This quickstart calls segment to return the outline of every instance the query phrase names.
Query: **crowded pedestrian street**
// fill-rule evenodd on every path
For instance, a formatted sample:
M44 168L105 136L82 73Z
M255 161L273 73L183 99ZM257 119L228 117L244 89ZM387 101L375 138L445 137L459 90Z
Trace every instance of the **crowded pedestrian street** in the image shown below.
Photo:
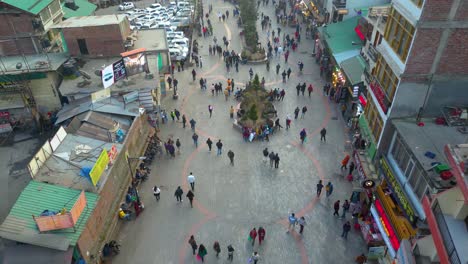
M204 0L205 11L211 3L213 10L209 16L213 29L213 36L195 37L203 64L174 71L174 78L178 80L178 99L173 99L172 90L168 90L161 104L169 116L166 123L159 122L159 137L164 143L169 139L180 142L180 150L173 157L164 153L153 160L150 177L140 188L139 196L144 204L144 210L136 220L125 222L118 238L122 251L111 263L165 263L198 263L189 240L192 234L198 248L203 244L206 249L205 263L228 263L228 245L233 247L233 263L247 263L256 251L259 257L258 263L354 263L356 256L367 252L361 232L352 227L348 234L343 231L346 221L353 222L351 213L343 213L341 205L337 216L334 212L335 202L349 200L354 185L346 179L347 171L341 168L343 158L350 153L348 131L339 106L322 92L326 81L320 76L320 68L312 54L314 40L306 38L305 29L301 29L302 38L294 52L291 48L287 62L281 54L271 57L269 71L265 63L249 64L238 63L238 73L234 67L227 70L222 56L214 55L208 50L215 36L219 43L225 37L229 43L228 49L240 54L243 43L236 17L229 16L224 22L217 18L218 13L233 12L234 7L230 2L219 0ZM214 94L211 90L214 83L221 83L225 88L228 78L234 82L233 89L244 88L250 79L250 68L260 79L265 78L265 89L269 91L276 88L285 90L284 100L273 101L282 128L269 135L269 140L244 140L241 131L233 126L234 118L229 117L231 106L237 110L240 103L232 94L225 99L224 93ZM297 28L277 24L274 6L270 3L259 7L258 32L261 45L266 48L268 41L272 39L271 31L281 27L281 39L285 33L293 36ZM258 233L260 226L264 231L264 239L260 245L251 234L254 227ZM271 28L262 30L260 14L271 17ZM187 126L183 124L182 119L170 117L169 113L176 110L186 117ZM313 90L299 93L295 86L304 83ZM317 191L319 180L326 186L331 183L332 189L325 187L322 193ZM175 192L179 185L182 189L181 202L176 199ZM160 200L154 199L153 186L160 189ZM199 78L206 79L207 89L200 89ZM294 119L295 108L308 110ZM291 75L283 82L282 72L291 69ZM277 157L277 165L269 162L272 151ZM186 193L192 189L193 196L193 209ZM213 247L215 241L219 242L219 259ZM290 128L286 130L286 120L288 116L292 119ZM304 129L307 135L301 144L300 132ZM299 223L290 225L292 213ZM209 138L212 143L211 152L206 142ZM303 62L303 71L299 71L298 62ZM264 156L265 147L268 155ZM276 74L277 64L280 68Z

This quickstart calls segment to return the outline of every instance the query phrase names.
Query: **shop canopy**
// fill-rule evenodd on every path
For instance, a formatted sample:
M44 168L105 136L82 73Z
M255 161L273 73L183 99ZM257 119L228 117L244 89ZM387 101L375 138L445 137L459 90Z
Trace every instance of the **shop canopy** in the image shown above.
M344 60L340 65L341 69L342 69L347 77L349 82L352 85L360 83L362 81L362 77L361 77L363 73L366 68L367 64L364 60L361 55L360 55Z
M323 42L326 42L326 44L329 48L331 53L335 59L338 64L341 64L343 61L356 56L359 55L361 48L364 43L356 33L355 29L361 16L355 16L344 21L336 23L329 24L324 27L320 27L319 30L320 36ZM365 16L364 11L362 16Z

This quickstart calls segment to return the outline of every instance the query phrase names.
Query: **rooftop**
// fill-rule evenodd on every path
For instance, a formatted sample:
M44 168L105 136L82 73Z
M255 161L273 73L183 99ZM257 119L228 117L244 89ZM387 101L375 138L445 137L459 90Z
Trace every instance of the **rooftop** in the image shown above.
M90 170L96 162L103 149L110 150L114 144L119 152L122 148L122 144L106 142L87 137L67 133L66 135L52 154L45 162L39 164L40 167L35 175L32 175L33 179L40 182L43 182L78 190L83 190L96 193L100 191L107 179L107 171L104 171L96 187L94 187L88 175Z
M147 51L166 51L168 50L168 46L165 31L165 29L153 29L151 30L143 30L139 31L136 38L137 38L134 42L134 44L133 49L146 48Z
M82 76L74 79L65 78L59 88L63 96L72 96L75 98L86 97L92 93L103 89L102 78L94 73L97 71L101 71L104 67L113 63L121 59L121 57L109 57L111 58L88 59L83 59L80 65L79 71L86 73L90 78L90 83L81 88L77 85L85 80ZM159 80L157 70L149 68L153 75L153 79L148 78L145 73L141 73L133 75L117 82L108 88L114 93L130 92L141 89L153 89L159 86Z
M75 231L66 229L51 231L40 234L32 215L38 216L45 210L60 211L63 207L70 211L78 197L81 191L64 187L39 182L32 180L22 192L5 220L0 227L0 236L7 239L48 248L62 250L66 250L71 246L75 246L80 236L86 225L88 219L96 206L98 195L86 191L85 195L87 203L75 226Z
M443 214L445 221L457 253L461 263L468 263L468 251L466 250L468 247L468 234L467 227L465 221L456 219L449 215Z
M344 71L349 81L352 85L362 82L362 77L363 73L367 66L367 64L364 60L361 55L357 55L359 56L352 57L346 60L342 61L341 65L340 66Z
M108 25L118 24L124 20L127 19L125 15L117 14L113 15L90 16L72 17L53 26L50 28L73 28L90 27Z
M361 16L356 16L341 22L329 24L318 29L321 37L327 44L336 60L339 64L343 61L349 58L359 55L362 45L353 45L353 43L363 43L357 34L356 35L355 29ZM367 11L363 12L362 16L366 16Z
M405 119L393 119L392 122L405 142L421 165L428 173L433 184L441 180L439 176L434 173L429 172L434 167L430 163L437 162L449 164L444 153L444 147L448 144L456 144L463 143L467 140L466 136L459 132L456 128L452 127L435 124L433 119L421 119L425 126L418 126L415 118L409 118ZM429 151L437 155L432 160L424 155Z
M62 8L64 12L64 19L68 19L72 17L87 16L91 16L97 8L97 5L91 3L86 0L74 0L75 5L78 7L76 10L71 9L65 6L65 1L63 1L62 6Z
M27 72L42 72L55 71L61 66L69 59L69 55L66 53L48 53L44 54L29 55L19 56L5 56L0 58L0 74L19 74Z
M54 1L52 0L2 0L0 1L16 8L32 14L36 15L51 3Z

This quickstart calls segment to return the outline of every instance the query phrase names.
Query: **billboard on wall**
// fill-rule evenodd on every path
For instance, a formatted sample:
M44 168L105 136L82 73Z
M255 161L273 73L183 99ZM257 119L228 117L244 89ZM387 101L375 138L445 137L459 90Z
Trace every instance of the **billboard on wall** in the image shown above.
M106 149L103 149L100 155L89 174L92 182L94 186L96 186L102 174L106 168L109 162L109 157Z
M114 84L114 73L113 66L112 64L107 66L101 71L101 76L104 88L107 88Z
M142 48L123 53L121 53L125 67L127 76L131 76L140 73L144 72L148 72L148 64L145 53L146 49Z

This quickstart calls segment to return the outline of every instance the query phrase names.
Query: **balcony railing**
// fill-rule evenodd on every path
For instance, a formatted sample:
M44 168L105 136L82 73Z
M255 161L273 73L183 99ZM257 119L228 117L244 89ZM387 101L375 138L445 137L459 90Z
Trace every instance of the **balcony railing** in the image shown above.
M443 242L451 264L461 264L461 263L449 230L443 214L441 209L437 201L434 203L433 210L434 214L441 234L443 238Z

